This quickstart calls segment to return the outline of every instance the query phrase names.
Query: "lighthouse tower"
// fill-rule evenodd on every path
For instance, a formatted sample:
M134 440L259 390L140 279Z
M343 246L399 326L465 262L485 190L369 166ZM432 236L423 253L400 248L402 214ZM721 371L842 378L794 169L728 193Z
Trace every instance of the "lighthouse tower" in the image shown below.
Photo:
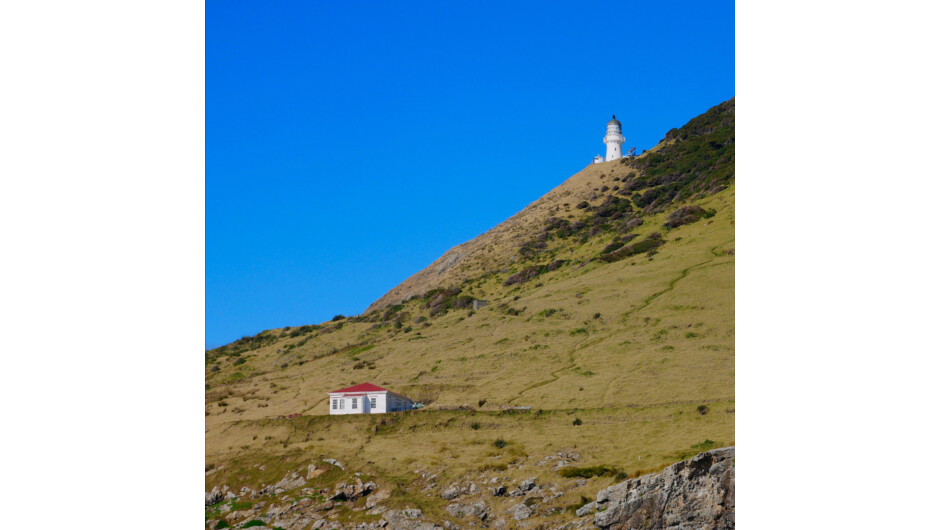
M607 133L603 140L607 147L605 162L618 159L622 157L622 145L625 141L621 129L621 123L614 114L611 119L607 124Z

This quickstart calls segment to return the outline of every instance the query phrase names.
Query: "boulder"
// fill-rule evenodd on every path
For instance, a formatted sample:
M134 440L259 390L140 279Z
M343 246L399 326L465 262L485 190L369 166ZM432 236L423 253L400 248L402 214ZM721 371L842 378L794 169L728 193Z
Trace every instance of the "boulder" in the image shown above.
M323 469L318 468L315 464L310 464L307 471L306 478L308 481L319 476L327 470L325 468Z
M352 501L367 495L378 488L374 482L363 483L361 479L357 478L355 484L351 484L343 483L337 484L331 500L340 501Z
M647 475L620 483L600 491L595 502L594 524L600 528L647 528L653 530L666 528L677 529L709 528L719 530L731 530L735 527L734 508L734 486L735 450L733 446L701 453L689 460L676 463L657 474Z
M345 468L341 462L335 459L329 458L327 459L323 459L323 462L325 462L333 465L340 468L341 470L345 470Z
M205 493L205 506L210 506L218 503L224 501L224 494L222 490L221 491L217 485L210 492Z
M447 512L453 517L458 518L469 516L478 518L482 520L486 519L488 512L488 507L484 502L480 501L480 502L469 504L461 504L457 503L451 504L446 507Z
M460 495L460 489L456 486L452 485L446 489L441 493L441 497L445 500L452 500Z
M502 496L506 494L506 488L504 485L500 485L493 489L492 494L494 496Z
M513 517L516 520L520 520L525 519L532 515L531 509L523 503L519 503L507 509L504 513L506 513Z
M590 502L581 507L582 508L577 509L576 514L577 517L582 517L589 514L594 512L596 506L595 502Z

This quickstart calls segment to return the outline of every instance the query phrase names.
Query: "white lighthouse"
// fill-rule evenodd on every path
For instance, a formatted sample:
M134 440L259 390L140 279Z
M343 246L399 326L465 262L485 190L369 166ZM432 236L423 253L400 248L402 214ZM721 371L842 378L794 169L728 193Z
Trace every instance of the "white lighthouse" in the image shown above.
M622 157L622 145L625 141L621 128L621 123L614 114L611 119L607 124L607 133L603 140L607 147L605 162L618 159Z

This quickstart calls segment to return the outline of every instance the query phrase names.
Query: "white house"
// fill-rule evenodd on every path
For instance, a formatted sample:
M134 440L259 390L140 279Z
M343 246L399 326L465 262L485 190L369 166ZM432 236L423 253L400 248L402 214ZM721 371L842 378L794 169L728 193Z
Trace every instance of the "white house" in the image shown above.
M411 410L414 403L411 399L370 383L362 383L353 386L329 392L329 410L331 415L354 414L373 414L407 410Z

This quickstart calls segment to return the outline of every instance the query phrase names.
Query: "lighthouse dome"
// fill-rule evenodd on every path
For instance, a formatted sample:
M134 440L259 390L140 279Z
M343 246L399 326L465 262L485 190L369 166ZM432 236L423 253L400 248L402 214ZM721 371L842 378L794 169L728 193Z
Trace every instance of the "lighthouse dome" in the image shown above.
M609 121L607 125L615 124L615 125L619 127L622 125L620 121L616 119L616 117L614 114L612 117L612 120Z

